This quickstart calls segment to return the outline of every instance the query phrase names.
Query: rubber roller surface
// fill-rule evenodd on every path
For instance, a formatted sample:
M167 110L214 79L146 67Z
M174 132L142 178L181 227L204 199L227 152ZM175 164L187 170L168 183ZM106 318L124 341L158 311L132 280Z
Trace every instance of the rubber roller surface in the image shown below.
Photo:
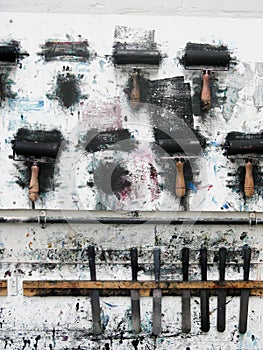
M0 46L0 61L2 62L6 62L15 63L17 59L18 55L17 48L14 46Z
M262 154L263 152L263 139L261 140L254 140L252 139L244 140L238 139L240 140L227 140L225 145L228 155L245 154L249 153L253 153Z
M161 60L161 55L159 51L157 50L145 50L125 49L116 49L113 56L114 56L114 63L117 64L144 64L155 65L159 65L159 64Z
M13 144L13 149L17 155L32 156L45 157L43 156L55 158L57 155L60 145L60 144L55 142L45 143L32 142L20 141L15 141L14 146Z

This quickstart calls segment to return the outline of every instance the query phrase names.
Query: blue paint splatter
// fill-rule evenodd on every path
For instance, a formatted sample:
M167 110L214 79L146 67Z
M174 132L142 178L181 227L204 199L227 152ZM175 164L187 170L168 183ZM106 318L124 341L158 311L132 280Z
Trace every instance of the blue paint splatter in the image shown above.
M195 193L197 193L197 188L194 183L190 182L187 182L186 185L188 189L190 189Z
M218 147L219 146L218 142L214 141L213 140L210 144L211 146Z
M213 167L214 171L214 175L217 176L217 166L215 163Z
M229 209L229 206L227 202L223 204L221 208L222 209Z
M118 305L110 303L104 301L103 303L107 306L113 308L118 307Z
M216 204L217 206L217 202L214 196L212 198L212 203Z
M103 72L104 69L104 65L107 63L105 61L101 60L99 62L100 68Z

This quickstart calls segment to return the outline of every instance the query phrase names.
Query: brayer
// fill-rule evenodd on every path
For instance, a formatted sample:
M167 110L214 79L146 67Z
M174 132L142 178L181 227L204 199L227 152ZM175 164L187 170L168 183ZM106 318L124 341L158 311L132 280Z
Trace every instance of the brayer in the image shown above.
M185 69L197 70L201 70L203 71L201 95L201 106L202 110L208 110L211 106L210 74L211 71L227 71L229 68L230 56L227 47L222 45L218 46L207 44L191 43L187 43L182 61L184 65Z
M156 144L172 156L164 156L160 158L165 159L174 159L176 167L175 192L177 196L181 198L185 196L186 192L186 188L184 171L185 159L191 159L189 158L197 159L201 152L202 148L206 146L206 142L204 138L200 134L196 132L189 135L189 137L179 138L174 139L166 135L166 138L162 138L158 137L159 132L155 130L155 136Z
M263 154L263 133L250 134L246 134L241 132L232 132L227 134L225 141L224 147L228 156L235 156L237 159L236 155L243 155L245 163L245 171L244 188L244 192L245 196L249 198L253 196L254 192L253 164L252 162L253 154Z
M11 45L6 45L0 46L0 63L10 64L14 64L18 62L19 58L20 57L27 56L30 54L23 52L25 53L21 53L19 48L18 45L13 45L9 44Z
M125 33L124 38L118 38L121 40L117 40L114 46L113 57L113 61L116 66L124 66L132 71L131 76L130 103L131 108L136 108L140 102L141 98L140 77L140 73L142 69L155 67L159 65L161 61L162 57L160 51L156 47L154 40L154 31L147 31L144 33L144 40L138 40L137 35L133 35L133 28L121 27L118 26L115 30L116 32L120 31Z
M59 150L60 144L59 142L43 142L21 141L15 140L12 147L13 149L13 159L17 161L26 161L32 164L31 167L31 176L29 186L29 198L32 202L34 208L34 202L38 199L39 193L39 175L40 163L54 163L49 158L56 158ZM23 156L24 159L16 158L16 154L18 156Z

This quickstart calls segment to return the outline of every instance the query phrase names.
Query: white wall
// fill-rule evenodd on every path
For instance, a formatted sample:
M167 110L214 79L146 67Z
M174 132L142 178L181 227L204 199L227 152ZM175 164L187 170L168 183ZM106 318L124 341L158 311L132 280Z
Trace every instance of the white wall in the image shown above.
M87 0L81 0L75 1L67 0L63 1L59 0L49 0L43 1L23 0L19 1L13 0L0 0L0 11L23 12L35 12L58 13L76 13L99 14L123 14L130 15L134 14L149 15L176 15L185 16L189 15L206 16L219 16L242 17L263 17L263 5L262 1L258 0L249 1L245 0L234 1L222 0L215 0L209 1L201 0L154 0L150 1L110 0Z

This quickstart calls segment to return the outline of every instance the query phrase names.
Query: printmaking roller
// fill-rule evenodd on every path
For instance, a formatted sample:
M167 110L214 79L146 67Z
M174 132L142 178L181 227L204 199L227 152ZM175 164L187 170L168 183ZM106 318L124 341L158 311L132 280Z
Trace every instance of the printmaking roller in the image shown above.
M158 130L154 130L156 142L158 146L171 155L170 157L160 157L163 159L175 159L176 170L177 170L175 182L175 192L178 197L184 197L186 193L186 187L184 169L186 159L196 159L200 154L202 150L206 145L206 141L199 132L191 132L187 134L183 135L184 134L183 130L182 133L183 137L178 135L174 135L174 138L168 137L170 136L164 133L160 133Z
M184 65L185 69L197 70L201 70L203 71L201 95L201 106L203 110L208 110L211 106L210 74L211 71L227 71L229 68L230 56L226 46L217 46L206 44L191 43L187 43L182 61Z
M136 108L140 102L141 98L140 77L140 73L142 69L158 67L160 63L162 58L160 51L156 49L156 45L153 40L154 34L153 30L146 33L143 43L142 41L136 42L136 36L130 35L132 31L128 29L125 32L126 37L123 42L116 41L118 42L114 45L113 60L115 66L124 66L132 71L131 76L130 106L133 108ZM130 41L134 40L134 42Z
M35 202L38 198L39 194L39 171L41 163L54 163L54 160L57 156L59 150L60 144L59 142L41 142L23 141L15 140L12 147L13 149L13 159L17 161L21 161L22 160L27 162L32 163L31 168L31 176L29 184L29 198L32 202L33 207ZM16 156L23 156L23 159L19 158L16 158Z
M28 56L29 54L25 52L21 52L18 45L14 44L11 44L7 45L1 45L0 48L0 64L11 65L18 63L19 59L19 58L23 58L23 56Z
M240 132L230 132L226 137L224 146L223 146L226 150L227 156L235 156L235 160L236 159L240 158L235 155L243 155L245 163L244 193L247 198L253 197L254 191L253 164L252 159L254 154L263 154L263 133L251 134L247 134Z

